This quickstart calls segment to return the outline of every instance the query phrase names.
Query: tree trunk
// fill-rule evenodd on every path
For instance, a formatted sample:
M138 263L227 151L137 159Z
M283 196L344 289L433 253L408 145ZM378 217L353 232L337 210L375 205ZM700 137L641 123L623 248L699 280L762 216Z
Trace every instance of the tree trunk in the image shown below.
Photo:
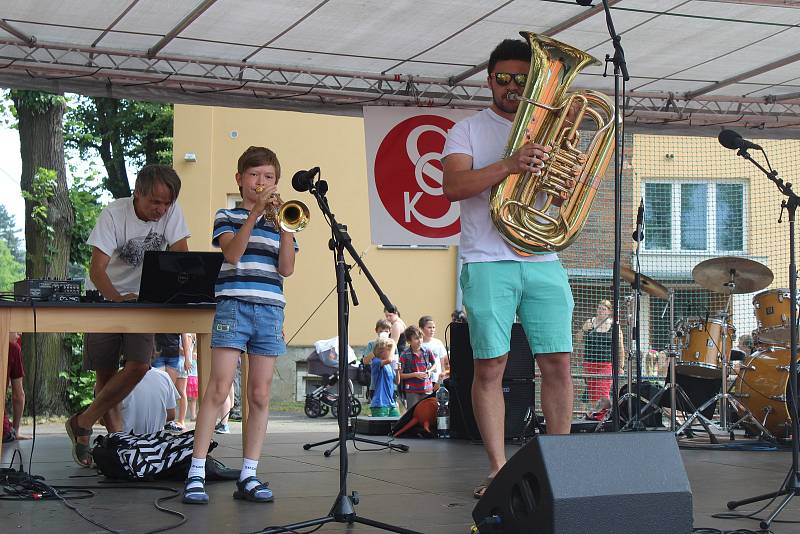
M47 169L55 172L55 186L52 196L37 200L25 199L26 273L27 278L66 278L69 259L71 234L74 218L66 181L63 132L64 102L47 94L44 99L35 97L36 93L16 90L13 97L18 116L22 164L21 189L31 193L39 169ZM64 346L64 334L38 334L35 343L32 335L26 335L23 341L26 370L24 384L29 414L35 398L37 414L66 414L66 382L58 374L69 369L70 355ZM32 209L41 203L47 210L46 229L33 218Z
M115 99L100 97L94 97L101 140L99 152L107 173L107 178L104 185L114 198L130 197L131 193L125 163L125 150L120 130L120 101Z

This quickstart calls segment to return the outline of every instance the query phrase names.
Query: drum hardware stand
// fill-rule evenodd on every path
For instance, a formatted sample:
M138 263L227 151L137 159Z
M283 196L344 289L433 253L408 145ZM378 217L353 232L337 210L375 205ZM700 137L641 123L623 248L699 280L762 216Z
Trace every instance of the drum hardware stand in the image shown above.
M694 413L675 431L676 435L683 433L691 425L694 420L698 420L710 434L708 425L713 425L722 431L730 434L731 439L733 439L733 430L746 419L753 423L764 435L772 437L771 433L754 417L752 413L729 392L728 377L728 361L726 353L729 326L728 319L729 315L728 311L732 306L733 298L736 288L736 269L729 269L729 280L723 284L727 290L728 298L725 308L720 315L722 321L720 354L722 386L720 392L696 409ZM702 414L703 410L717 403L719 400L720 425L716 425ZM728 411L729 405L744 415L732 425L728 423ZM711 438L712 443L717 443L716 438Z
M640 418L646 414L647 409L652 407L663 413L663 408L657 403L668 390L670 395L670 422L669 431L677 435L676 426L677 428L678 395L680 395L680 401L684 407L688 407L693 414L697 410L684 390L676 382L676 368L677 358L680 353L676 342L677 334L675 328L674 305L674 289L670 288L667 306L670 313L670 343L667 351L669 359L669 376L664 385L648 402L641 410L639 414ZM707 423L703 419L699 419L701 424L709 436L711 442L716 444L717 440Z
M288 525L264 528L258 534L275 534L289 532L334 522L351 524L356 523L368 525L378 529L403 534L421 534L419 532L358 516L354 507L360 502L358 493L347 494L348 460L347 442L349 434L347 429L350 409L350 394L347 377L349 309L350 301L348 294L348 288L355 306L358 302L349 275L344 253L345 249L365 275L386 308L391 308L392 304L389 299L382 291L353 246L345 225L339 224L331 211L325 194L329 188L326 181L319 179L313 183L314 171L309 171L308 184L297 180L301 170L292 180L294 188L300 191L310 191L315 197L325 219L331 228L331 237L329 247L334 253L336 269L337 307L337 318L339 349L339 386L338 413L340 458L339 467L339 493L329 512L325 516Z
M790 286L790 369L789 385L792 427L792 464L783 486L779 491L738 501L727 502L728 509L732 510L742 505L769 499L774 499L782 495L785 496L768 518L760 523L760 527L766 530L781 512L789 503L793 497L800 496L800 421L798 417L798 369L797 352L798 348L797 333L797 279L795 241L795 215L800 199L793 191L790 183L784 182L772 168L763 150L769 171L753 159L747 151L747 145L743 144L737 153L760 169L769 179L775 183L781 193L787 197L781 204L781 214L778 220L780 224L784 208L788 211L790 248L789 278ZM747 142L738 137L743 143Z

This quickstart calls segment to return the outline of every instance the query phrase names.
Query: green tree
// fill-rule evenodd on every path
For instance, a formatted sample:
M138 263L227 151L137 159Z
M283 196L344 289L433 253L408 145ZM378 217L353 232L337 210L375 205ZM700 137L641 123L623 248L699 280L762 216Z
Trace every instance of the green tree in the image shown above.
M17 120L19 134L22 171L20 184L26 204L25 238L27 248L25 271L27 278L66 278L70 254L74 215L67 189L63 131L62 127L66 101L63 96L33 91L13 90L9 92L14 105L12 112ZM36 399L36 413L64 413L66 405L66 382L58 376L69 368L69 355L65 347L63 334L37 334L38 356L27 350L24 355L27 370L24 386L31 399ZM27 347L35 346L29 333L23 343ZM34 385L32 377L38 374L39 380Z
M116 198L131 196L126 165L142 166L150 163L172 164L173 105L167 104L106 98L78 96L68 110L65 125L65 139L68 147L76 150L82 159L100 156L106 171L102 185Z
M23 263L16 260L4 241L0 239L0 292L12 292L14 282L25 278L24 267Z
M13 257L19 262L24 262L24 258L25 254L20 237L17 235L19 231L16 224L15 217L6 210L5 206L0 205L0 241L4 242Z

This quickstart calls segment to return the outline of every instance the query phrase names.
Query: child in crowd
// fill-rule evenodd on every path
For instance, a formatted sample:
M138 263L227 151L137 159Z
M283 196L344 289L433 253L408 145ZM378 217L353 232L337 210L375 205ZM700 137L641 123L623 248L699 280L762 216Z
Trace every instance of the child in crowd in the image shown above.
M385 319L381 319L376 322L375 331L377 339L389 338L391 329L391 323ZM370 340L363 351L362 362L364 365L369 367L375 355L373 350L377 340ZM375 387L374 382L371 382L368 389L367 398L371 400Z
M199 391L197 373L197 362L196 339L195 334L190 334L192 348L191 355L191 366L188 373L186 388L186 396L188 404L187 409L189 419L193 421L196 419L197 411L197 400L199 395Z
M429 349L433 354L437 361L432 371L431 378L432 382L436 384L440 382L449 375L449 359L447 351L442 341L434 337L436 330L436 324L431 316L425 315L420 318L418 323L423 335L422 342L422 347Z
M407 409L411 410L414 405L432 393L433 389L431 378L432 371L436 363L436 359L429 349L422 347L422 332L419 327L413 325L406 328L404 334L409 346L400 354L400 378L403 382L403 389L406 395Z
M390 337L391 323L385 319L381 319L377 321L375 326L376 340L369 341L363 352L362 362L366 365L370 365L372 360L375 356L374 351L374 347L378 339Z
M393 356L395 349L395 342L390 337L376 339L373 350L374 356L371 361L371 380L374 390L370 405L371 417L399 417L400 415L394 400L395 385L399 384L399 374L394 367Z
M212 330L212 356L210 380L202 401L196 423L193 456L183 492L183 503L204 504L210 500L205 490L205 463L216 417L229 395L239 357L244 352L248 354L249 375L247 395L249 411L243 454L243 467L233 495L235 499L257 502L272 502L272 490L257 478L257 467L267 427L270 393L276 357L287 352L282 332L284 315L283 279L294 272L296 246L292 233L282 231L272 215L280 203L276 188L280 177L280 165L274 152L266 148L250 146L240 157L235 177L243 200L242 207L218 210L214 222L212 244L221 248L225 258L219 273L215 289L217 304Z

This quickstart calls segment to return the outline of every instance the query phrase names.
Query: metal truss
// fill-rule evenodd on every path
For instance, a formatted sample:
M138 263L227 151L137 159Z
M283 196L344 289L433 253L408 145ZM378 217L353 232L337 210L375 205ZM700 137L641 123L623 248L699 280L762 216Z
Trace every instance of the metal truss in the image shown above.
M490 93L482 83L475 81L306 68L294 66L229 62L210 59L4 39L0 41L0 83L15 87L203 104L261 108L292 108L310 112L337 108L340 113L359 114L363 105L388 105L482 109L490 103ZM626 124L637 126L677 125L683 127L707 127L721 125L735 125L756 128L800 128L800 95L761 98L703 95L691 98L675 93L631 92L626 95Z

